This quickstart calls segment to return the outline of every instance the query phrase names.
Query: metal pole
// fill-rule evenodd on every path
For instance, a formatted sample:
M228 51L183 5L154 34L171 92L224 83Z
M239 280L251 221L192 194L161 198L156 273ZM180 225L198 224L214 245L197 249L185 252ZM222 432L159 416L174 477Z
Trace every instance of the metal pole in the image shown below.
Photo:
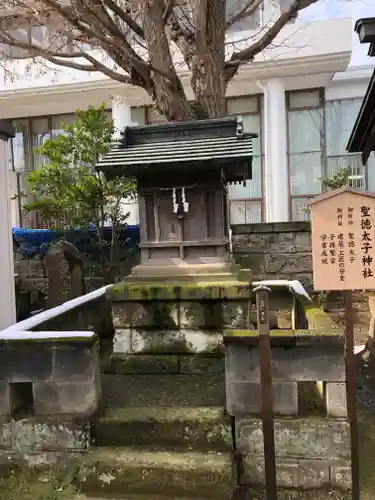
M344 291L345 305L345 315L346 319L345 328L345 354L346 376L347 398L348 417L349 421L350 429L351 459L352 477L352 500L360 500L359 481L359 466L358 443L357 413L356 402L356 363L354 351L354 313L352 301L352 292L348 290Z
M267 500L277 500L276 462L274 434L273 409L273 395L272 372L271 359L272 361L269 323L268 304L268 293L270 289L264 286L260 286L254 289L256 295L257 317L259 347L260 361L261 394L264 448L265 477L266 481L266 492Z

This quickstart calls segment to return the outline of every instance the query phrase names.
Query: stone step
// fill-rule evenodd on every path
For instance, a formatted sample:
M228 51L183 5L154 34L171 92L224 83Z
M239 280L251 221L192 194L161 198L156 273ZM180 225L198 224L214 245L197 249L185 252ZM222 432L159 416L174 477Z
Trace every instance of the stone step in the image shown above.
M108 497L98 493L97 495L90 494L90 496L83 494L78 494L73 500L171 500L171 497L164 495L160 495L156 493L146 494L147 495L141 494L134 494L136 495L130 494L125 496L122 494L116 495L118 494L110 494ZM175 498L175 496L173 500L192 500L192 498L182 497ZM200 497L194 497L194 500L206 500Z
M204 406L208 407L217 406L225 407L225 385L224 374L216 375L159 375L136 375L102 374L102 396L103 406L115 408L130 406L186 406Z
M130 448L95 448L82 461L81 466L76 477L78 489L81 493L106 496L113 494L122 494L125 499L127 494L134 495L138 494L149 495L157 493L171 499L186 498L208 498L218 500L228 500L235 487L235 479L233 467L232 455L214 452L206 453L185 453L161 451L143 451Z
M170 449L231 451L233 449L231 424L229 418L224 415L223 407L200 407L192 408L169 406L148 407L108 408L99 418L95 426L95 441L98 446L108 446L157 447Z

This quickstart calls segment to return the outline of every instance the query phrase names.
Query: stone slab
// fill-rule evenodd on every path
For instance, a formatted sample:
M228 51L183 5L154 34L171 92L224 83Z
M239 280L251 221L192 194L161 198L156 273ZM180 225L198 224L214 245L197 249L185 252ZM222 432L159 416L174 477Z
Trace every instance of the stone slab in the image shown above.
M69 383L62 382L58 383L34 383L34 400L35 414L40 416L47 415L66 415L80 417L80 418L92 416L98 408L100 396L100 391L98 381L93 382Z
M325 387L326 406L327 412L328 417L337 418L347 418L347 399L346 395L347 389L345 383L327 383Z
M102 374L103 394L103 405L108 407L174 405L185 406L221 406L223 409L225 405L225 383L223 374L219 375L206 376L198 375L118 375Z
M187 453L163 451L150 451L122 448L121 450L108 448L97 448L89 453L83 461L76 477L79 488L83 493L92 493L100 491L102 495L146 493L151 494L155 492L168 495L171 499L185 496L211 498L215 500L226 500L232 496L235 485L232 469L232 455L228 453Z
M225 360L224 356L187 355L183 356L179 356L179 372L182 374L199 374L203 375L214 374L225 374Z
M220 351L223 345L222 334L214 331L209 331L187 330L182 329L178 330L133 330L131 336L131 353L208 353Z
M237 381L231 382L227 381L226 386L226 404L227 412L233 416L238 416L260 414L262 405L261 400L261 388L259 383ZM275 414L286 415L298 415L298 386L297 382L278 383L273 383L273 410Z
M55 424L37 422L30 420L21 420L19 421L11 421L6 423L0 424L0 448L5 448L20 453L31 453L39 451L57 451L61 450L72 451L85 451L91 446L91 433L90 426L85 424L77 424L60 422Z
M35 343L18 341L2 345L0 349L0 380L6 380L10 382L22 382L45 381L51 381L53 377L53 356L51 343Z
M276 347L272 349L272 370L273 380L278 382L307 381L315 381L319 380L337 382L345 382L345 369L344 350L342 345L321 345L317 343L310 345L299 345L289 348L278 348ZM229 382L239 381L260 382L259 348L249 348L239 345L230 345L225 348L226 362L226 375Z
M174 406L149 406L145 407L132 407L107 409L95 424L95 446L109 446L120 447L133 446L138 447L181 450L191 449L202 451L227 451L231 452L233 448L231 422L224 414L223 408L217 407L194 407L190 408Z
M161 374L165 373L174 374L179 374L179 356L159 355L145 355L137 354L135 355L129 355L121 356L112 355L109 363L105 368L105 373L120 374Z
M297 460L289 459L291 460L284 459L282 460L277 460L276 467L277 486L281 488L293 488L305 490L319 488L330 485L330 472L329 465L322 460L307 460L303 459ZM265 486L265 472L264 461L255 458L249 455L244 458L244 478L245 482L256 485Z
M56 347L53 352L53 382L92 382L99 373L98 358L98 353L96 349L92 349L80 348L78 344L75 347L65 348Z
M346 421L331 420L310 417L297 419L275 419L275 441L276 455L281 458L286 458L290 457L308 459L337 460L341 459L348 460L350 456L350 446L349 425ZM241 450L246 450L247 455L263 457L263 435L261 419L242 419L238 418L235 423L236 443Z

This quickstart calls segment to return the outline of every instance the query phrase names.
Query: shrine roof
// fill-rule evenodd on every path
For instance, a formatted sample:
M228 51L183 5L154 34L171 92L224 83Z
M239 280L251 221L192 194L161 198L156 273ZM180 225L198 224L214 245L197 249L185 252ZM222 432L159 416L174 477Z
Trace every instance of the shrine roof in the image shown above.
M7 140L15 135L15 131L14 128L9 121L5 120L0 120L0 139Z
M242 117L191 121L151 125L126 127L120 140L115 143L109 153L102 158L97 165L97 169L106 173L110 171L117 174L124 173L134 173L139 170L155 165L173 166L173 164L200 163L205 162L225 164L242 162L244 164L251 162L253 151L252 139L258 134L244 133Z

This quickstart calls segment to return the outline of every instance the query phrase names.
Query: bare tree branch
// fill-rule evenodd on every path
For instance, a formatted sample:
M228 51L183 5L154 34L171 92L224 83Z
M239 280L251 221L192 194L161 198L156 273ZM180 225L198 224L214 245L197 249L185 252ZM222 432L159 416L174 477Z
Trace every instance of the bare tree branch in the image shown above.
M264 1L265 0L249 0L242 8L227 21L226 27L228 28L235 24L236 23L245 19L255 13L257 9L261 7Z
M238 38L232 43L226 36L227 30L257 12L262 6L262 0L241 0L242 4L227 19L226 0L0 0L0 43L25 51L38 63L43 59L55 65L80 71L101 73L114 80L142 87L153 99L159 112L171 120L182 120L188 118L221 116L225 114L225 96L228 83L242 65L251 62L261 51L271 46L283 27L302 10L319 0L291 0L290 6L275 19L245 35L241 45ZM191 85L195 98L195 103L189 102L177 70L179 63L191 70ZM36 36L27 35L28 30L38 26L45 26L47 35L42 41ZM229 42L234 49L226 58L226 49ZM6 66L6 61L16 57L6 55L1 65ZM240 51L235 48L244 44L248 46Z
M240 65L252 61L255 57L257 55L270 45L285 25L297 15L300 9L312 4L319 0L294 0L289 9L281 14L275 22L265 33L260 39L242 51L233 53L230 59L226 64L226 78L228 82L237 72Z

